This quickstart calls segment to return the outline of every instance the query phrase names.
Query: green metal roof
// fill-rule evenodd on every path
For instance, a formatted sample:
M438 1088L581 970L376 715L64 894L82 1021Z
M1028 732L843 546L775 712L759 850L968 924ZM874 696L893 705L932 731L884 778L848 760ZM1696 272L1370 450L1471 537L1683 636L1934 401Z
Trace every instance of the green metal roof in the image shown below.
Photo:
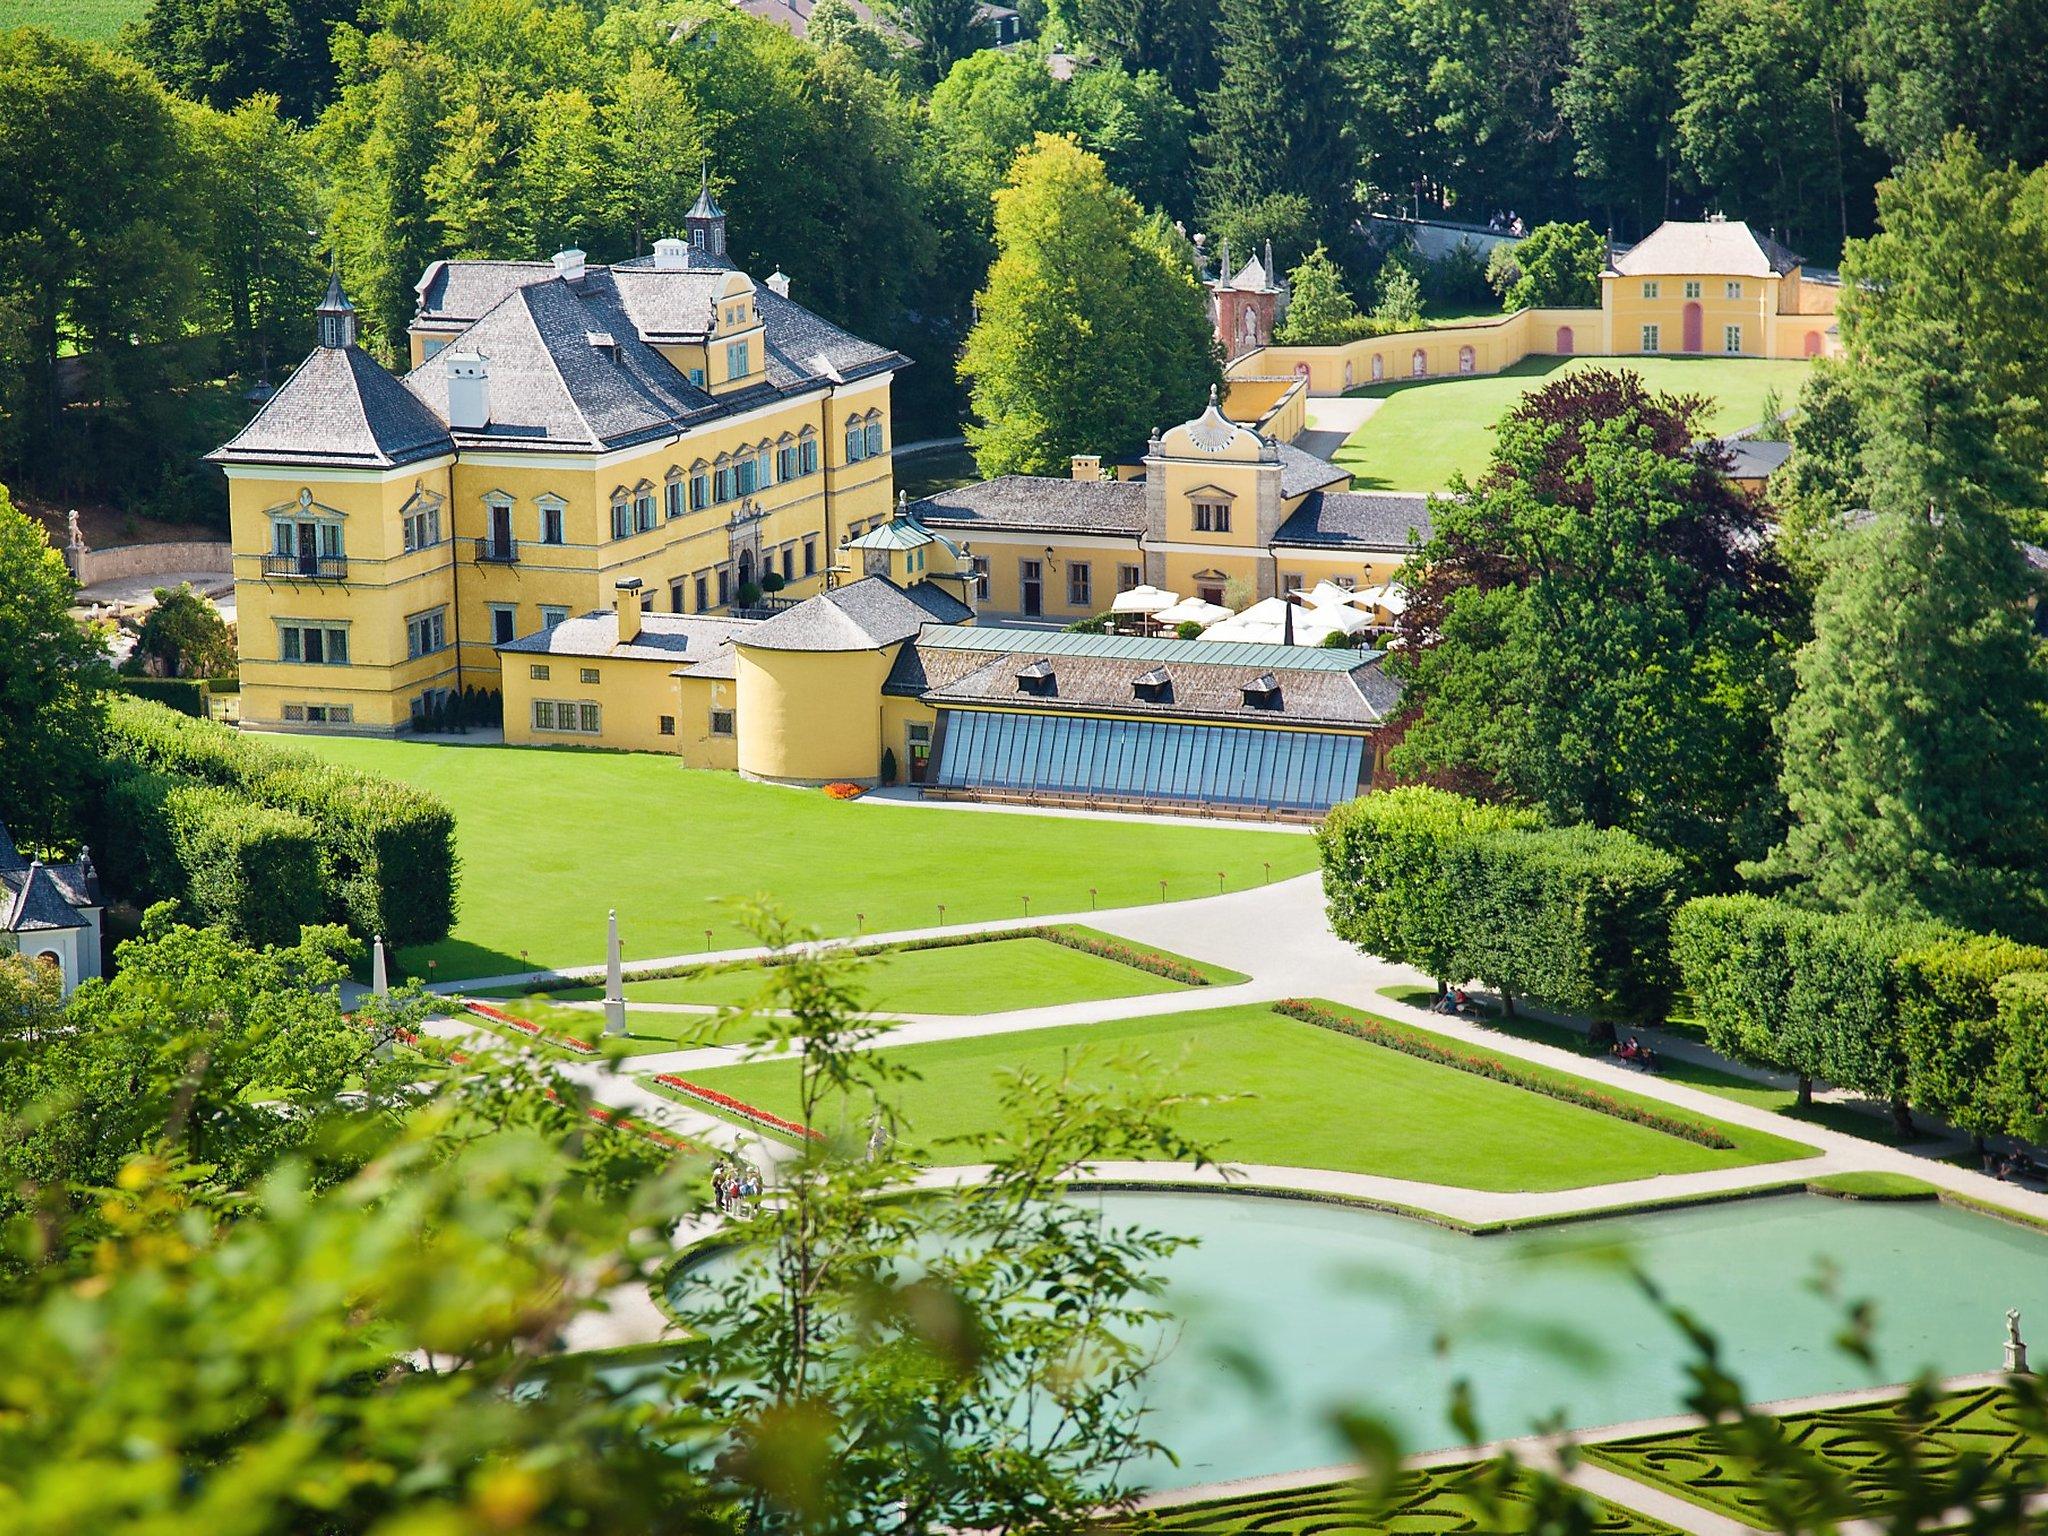
M1185 641L1174 637L1107 635L955 625L931 625L922 630L916 642L922 647L998 653L1030 653L1048 656L1071 655L1146 661L1259 667L1264 669L1329 672L1351 672L1384 654L1376 650L1329 649L1245 641L1223 642Z

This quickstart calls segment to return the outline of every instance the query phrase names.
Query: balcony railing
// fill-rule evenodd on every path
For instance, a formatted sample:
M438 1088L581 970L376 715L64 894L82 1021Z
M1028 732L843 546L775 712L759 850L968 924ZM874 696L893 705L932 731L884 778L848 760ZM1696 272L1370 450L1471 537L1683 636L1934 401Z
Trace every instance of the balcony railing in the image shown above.
M264 576L291 579L345 581L347 576L347 558L340 555L318 555L287 553L269 553L262 557Z
M475 559L481 563L512 564L518 561L518 544L516 540L485 537L476 540Z

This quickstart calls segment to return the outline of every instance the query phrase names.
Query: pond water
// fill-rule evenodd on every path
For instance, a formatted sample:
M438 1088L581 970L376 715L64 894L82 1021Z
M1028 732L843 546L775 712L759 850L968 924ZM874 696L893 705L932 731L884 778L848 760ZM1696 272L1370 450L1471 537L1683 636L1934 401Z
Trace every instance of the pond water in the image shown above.
M1138 1482L1161 1489L1321 1467L1347 1458L1330 1425L1333 1410L1362 1407L1392 1424L1408 1452L1467 1444L1444 1412L1454 1380L1469 1381L1484 1438L1510 1437L1555 1423L1592 1427L1680 1412L1690 1357L1680 1336L1636 1283L1631 1264L1720 1338L1725 1362L1757 1402L1899 1381L1928 1368L1952 1375L1999 1368L2008 1307L2019 1307L2048 1355L2048 1235L1934 1203L1852 1202L1800 1194L1478 1238L1399 1216L1293 1200L1219 1194L1115 1192L1088 1195L1109 1220L1198 1239L1165 1262L1166 1304L1179 1323L1146 1387L1150 1433L1175 1452L1136 1469ZM1872 1372L1835 1347L1849 1301L1873 1302L1878 1367Z
M2048 1235L1933 1203L1851 1202L1796 1194L1479 1239L1393 1215L1295 1201L1195 1194L1115 1193L1097 1196L1107 1217L1201 1239L1169 1260L1168 1304L1182 1321L1180 1336L1150 1381L1151 1432L1180 1457L1144 1467L1143 1480L1161 1488L1303 1469L1345 1459L1327 1421L1334 1407L1363 1406L1393 1423L1409 1451L1466 1444L1444 1415L1450 1383L1468 1379L1487 1438L1525 1433L1552 1416L1584 1428L1680 1411L1689 1356L1682 1341L1623 1266L1631 1262L1720 1338L1726 1363L1756 1402L1902 1380L1928 1367L1950 1375L2000 1367L2006 1308L2019 1306L2048 1343ZM1835 1348L1846 1301L1875 1303L1876 1374Z

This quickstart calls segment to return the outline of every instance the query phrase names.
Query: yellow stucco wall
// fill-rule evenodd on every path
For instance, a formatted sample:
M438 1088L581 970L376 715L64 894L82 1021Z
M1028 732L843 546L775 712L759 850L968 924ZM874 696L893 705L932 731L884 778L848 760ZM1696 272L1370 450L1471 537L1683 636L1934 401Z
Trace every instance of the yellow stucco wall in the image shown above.
M1497 372L1530 355L1558 352L1568 339L1572 354L1598 352L1601 312L1594 309L1525 309L1484 321L1386 335L1332 346L1269 346L1234 362L1229 371L1235 377L1307 372L1310 395L1333 395L1374 383L1411 378ZM1416 372L1416 353L1422 354L1422 371ZM1376 378L1372 367L1375 357L1381 370Z
M740 644L737 649L737 699L743 725L736 765L748 777L802 783L842 780L871 783L879 773L883 737L880 689L900 645L879 651L809 652L759 650Z
M1684 274L1658 277L1603 276L1604 349L1615 355L1657 353L1775 357L1781 278L1771 277ZM1686 346L1686 316L1695 308L1698 315L1698 346ZM1656 326L1656 346L1646 343L1643 327Z
M1023 573L1026 562L1036 562L1041 572L1041 612L1045 617L1069 620L1088 617L1106 610L1118 590L1144 582L1144 558L1136 538L1088 537L990 531L976 531L971 538L973 557L987 561L987 594L974 599L977 609L993 613L1015 614L1024 612ZM1071 569L1076 563L1088 567L1088 596L1084 602L1072 601ZM1131 581L1119 579L1125 567L1137 573ZM1049 546L1054 552L1049 561L1044 552Z
M688 767L729 770L736 766L736 733L713 733L712 711L735 712L735 684L729 679L677 678L672 660L622 657L587 658L511 653L503 677L505 739L508 744L585 747L657 752L678 756ZM535 729L533 704L538 700L600 707L597 734Z

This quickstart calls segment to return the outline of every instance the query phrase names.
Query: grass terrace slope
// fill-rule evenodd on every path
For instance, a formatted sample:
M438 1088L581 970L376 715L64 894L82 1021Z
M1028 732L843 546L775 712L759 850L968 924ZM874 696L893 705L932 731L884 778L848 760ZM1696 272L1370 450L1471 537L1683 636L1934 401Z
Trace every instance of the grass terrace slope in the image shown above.
M127 24L141 20L148 7L148 0L0 0L0 32L24 25L38 25L64 36L112 44Z
M1724 1168L1810 1155L1807 1148L1727 1125L1717 1127L1735 1146L1722 1151L1608 1114L1349 1037L1251 1005L1147 1019L1000 1035L906 1047L894 1056L920 1075L895 1088L909 1143L945 1158L944 1140L986 1129L996 1122L1004 1074L1023 1070L1053 1077L1067 1070L1103 1083L1132 1066L1157 1085L1190 1095L1237 1095L1232 1101L1184 1109L1183 1127L1226 1160L1365 1173L1486 1190L1558 1190L1662 1174ZM797 1067L780 1059L690 1073L690 1080L788 1119L797 1109ZM868 1108L857 1105L853 1119L865 1123Z
M458 923L448 941L401 952L403 966L441 981L603 961L606 910L616 905L629 960L752 944L736 922L735 901L764 894L828 936L907 929L950 924L1025 915L1086 912L1092 887L1103 909L1158 901L1164 879L1169 900L1202 896L1254 885L1306 872L1317 862L1314 841L1296 832L1001 813L931 806L836 802L820 792L756 784L725 773L687 770L659 755L295 736L292 741L323 756L431 790L455 811L461 876Z
M1715 402L1704 425L1711 432L1724 433L1758 423L1766 413L1766 396L1775 388L1785 408L1793 403L1808 366L1801 361L1658 356L1657 357L1531 357L1496 375L1393 381L1356 390L1354 394L1384 402L1335 455L1335 463L1353 473L1357 489L1444 490L1455 471L1474 478L1487 466L1497 421L1523 394L1564 373L1592 368L1627 369L1641 375L1650 388L1663 392L1705 395Z

